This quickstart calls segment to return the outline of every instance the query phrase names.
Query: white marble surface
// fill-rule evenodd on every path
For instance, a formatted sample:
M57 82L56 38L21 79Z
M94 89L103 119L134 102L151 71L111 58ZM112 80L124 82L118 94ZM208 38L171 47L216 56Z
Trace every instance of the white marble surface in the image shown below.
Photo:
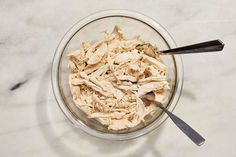
M117 1L105 0L100 2L93 0L82 1L76 0L39 0L0 0L0 76L0 157L7 157L16 156L20 157L45 156L55 157L88 156L121 156L134 157L141 156L145 157L158 156L162 157L187 156L197 157L202 156L219 156L236 157L236 98L235 94L236 84L235 80L236 76L236 0L230 0L173 0L169 1L163 0L154 1L150 0L141 0L133 1L121 0ZM189 140L168 120L161 128L146 136L128 142L111 142L92 137L73 127L66 119L58 107L52 93L50 81L50 66L54 52L60 40L66 31L76 22L82 18L94 12L108 9L129 9L143 13L159 21L172 34L178 45L183 45L196 42L218 38L223 40L226 44L224 52L216 54L193 55L183 56L185 73L185 77L183 93L177 107L174 112L199 131L208 141L201 147L197 147ZM12 91L10 89L20 82L24 82L20 87Z

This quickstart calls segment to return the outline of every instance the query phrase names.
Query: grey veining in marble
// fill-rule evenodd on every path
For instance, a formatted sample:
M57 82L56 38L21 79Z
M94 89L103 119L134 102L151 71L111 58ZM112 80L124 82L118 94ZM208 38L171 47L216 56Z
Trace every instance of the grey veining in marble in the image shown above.
M129 1L125 0L113 1L106 0L102 1L89 0L85 1L79 0L43 0L39 1L33 0L0 0L0 74L0 157L7 157L16 156L20 157L45 156L55 157L84 156L123 156L132 157L141 156L145 157L158 156L162 157L187 156L197 157L202 156L219 156L236 157L236 152L236 103L235 93L236 85L236 16L236 0L168 0L145 0ZM52 93L50 81L50 68L53 55L59 42L67 30L77 21L91 13L108 9L127 9L140 12L153 18L162 24L173 36L179 46L219 38L226 43L224 51L220 53L187 55L183 56L185 76L183 93L177 107L174 112L199 131L208 141L200 148L191 143L169 120L160 128L148 135L131 141L116 142L106 141L92 137L73 127L64 116L57 105Z

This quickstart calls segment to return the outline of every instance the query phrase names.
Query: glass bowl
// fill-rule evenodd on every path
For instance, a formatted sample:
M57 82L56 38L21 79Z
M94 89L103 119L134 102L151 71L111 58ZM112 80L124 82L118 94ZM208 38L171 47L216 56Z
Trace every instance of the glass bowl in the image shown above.
M111 32L115 25L119 26L126 37L131 38L138 35L145 41L157 46L161 50L169 49L176 47L175 43L167 31L158 23L152 19L139 13L123 10L108 10L91 15L83 19L74 25L65 35L58 46L53 60L51 77L53 90L56 99L62 111L71 122L77 127L94 136L106 139L115 140L127 140L141 136L153 130L162 124L167 119L167 115L159 110L152 116L145 117L145 124L140 124L133 128L117 131L108 130L106 126L104 126L95 119L87 118L86 114L76 106L73 100L69 85L69 75L70 71L68 65L68 59L67 54L72 51L78 49L81 43L85 41L94 41L102 39L104 31ZM163 55L162 58L168 67L167 71L168 81L170 83L171 89L167 96L168 101L164 104L171 112L175 108L181 93L183 81L183 71L181 57L179 56L167 55Z

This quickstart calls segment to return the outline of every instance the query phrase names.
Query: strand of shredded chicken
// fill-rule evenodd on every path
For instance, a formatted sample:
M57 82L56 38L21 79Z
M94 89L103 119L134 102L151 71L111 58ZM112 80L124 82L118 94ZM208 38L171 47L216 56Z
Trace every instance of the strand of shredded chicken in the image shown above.
M69 78L69 82L74 101L78 107L86 113L89 118L95 118L110 129L113 130L119 130L133 127L144 121L146 115L154 113L158 108L152 103L148 105L144 104L140 97L150 92L154 92L156 101L162 102L165 101L165 93L169 88L166 75L166 66L158 55L156 48L138 38L126 39L119 28L116 26L111 34L105 33L105 36L103 40L94 43L86 42L82 43L81 48L69 54L69 64L71 71Z

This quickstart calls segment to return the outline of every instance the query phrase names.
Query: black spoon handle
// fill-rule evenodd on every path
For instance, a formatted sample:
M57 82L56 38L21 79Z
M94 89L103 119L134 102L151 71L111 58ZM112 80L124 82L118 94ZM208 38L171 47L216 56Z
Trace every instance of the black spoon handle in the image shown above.
M161 54L182 54L199 53L209 52L218 51L222 51L224 47L224 43L220 40L211 40L213 41L209 41L201 43L190 45L182 47L172 49L161 51Z
M205 139L203 137L187 124L182 120L162 106L162 104L156 102L159 107L166 113L168 114L168 115L176 125L179 129L181 129L183 133L185 133L196 145L201 146L203 143L204 145Z

